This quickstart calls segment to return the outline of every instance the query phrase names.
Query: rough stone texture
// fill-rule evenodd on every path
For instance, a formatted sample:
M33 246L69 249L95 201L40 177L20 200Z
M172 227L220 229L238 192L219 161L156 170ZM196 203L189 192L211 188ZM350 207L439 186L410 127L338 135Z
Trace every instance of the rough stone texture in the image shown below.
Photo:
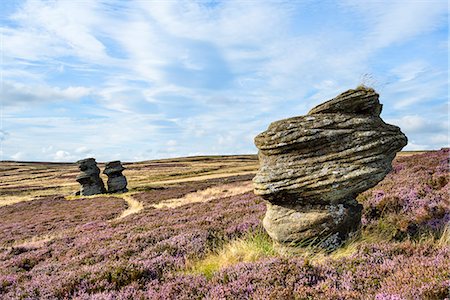
M310 241L328 248L335 248L352 232L359 228L362 206L355 201L358 194L374 186L391 171L391 163L395 156L407 143L407 138L398 127L384 123L380 116L382 106L378 101L379 96L373 89L361 87L354 90L350 90L314 108L305 116L294 117L272 123L267 130L255 137L255 143L259 150L260 169L253 180L256 194L261 196L269 202L263 223L265 228L273 240L281 244L296 245Z
M102 172L108 176L107 184L108 186L108 192L111 193L123 193L128 191L129 190L125 187L127 186L127 182L126 178L122 173L123 170L125 170L120 161L114 161L106 163L104 172Z
M78 166L80 170L80 174L77 176L76 180L81 184L81 188L79 194L87 196L92 195L105 193L106 191L102 180L99 175L100 174L100 170L97 166L96 162L94 158L87 158L82 160L77 161Z

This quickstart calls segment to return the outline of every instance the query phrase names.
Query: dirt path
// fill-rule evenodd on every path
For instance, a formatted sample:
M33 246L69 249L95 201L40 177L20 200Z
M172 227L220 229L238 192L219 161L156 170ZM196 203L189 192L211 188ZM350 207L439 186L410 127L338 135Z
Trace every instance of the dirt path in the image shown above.
M191 203L203 202L207 202L219 198L223 198L237 195L246 193L253 190L253 185L251 181L245 181L247 182L232 183L228 184L218 185L202 190L186 194L186 195L180 198L168 199L151 206L158 209L163 208L174 208Z
M135 214L139 212L143 209L143 204L132 197L132 194L125 194L120 197L117 198L121 198L126 202L128 206L127 209L122 212L119 216L112 220L111 221L119 220L133 214Z
M34 247L38 248L43 246L47 243L55 239L64 237L68 231L64 230L62 231L56 232L52 234L41 235L32 237L32 238L21 241L10 246L2 247L0 245L0 250L6 249L11 250L12 248L23 247ZM125 194L120 196L114 196L114 197L122 199L127 203L127 207L120 215L115 218L108 221L108 222L112 222L126 217L130 215L135 214L139 212L143 209L143 204L132 197L132 194ZM67 201L74 201L74 199L70 199L72 200Z

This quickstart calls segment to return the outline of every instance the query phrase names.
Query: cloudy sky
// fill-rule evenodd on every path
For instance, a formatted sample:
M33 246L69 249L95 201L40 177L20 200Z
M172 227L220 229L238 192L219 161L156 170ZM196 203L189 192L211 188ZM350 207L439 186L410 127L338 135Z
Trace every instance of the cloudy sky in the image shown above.
M257 153L252 138L275 120L304 114L315 105L361 83L372 86L381 94L380 100L384 105L382 116L387 122L400 126L410 139L406 150L437 149L448 145L448 1L436 0L318 1L314 0L282 1L56 1L21 1L7 0L0 3L1 63L1 89L0 160L72 161L92 156L101 161L117 159L131 161L204 154L230 154Z

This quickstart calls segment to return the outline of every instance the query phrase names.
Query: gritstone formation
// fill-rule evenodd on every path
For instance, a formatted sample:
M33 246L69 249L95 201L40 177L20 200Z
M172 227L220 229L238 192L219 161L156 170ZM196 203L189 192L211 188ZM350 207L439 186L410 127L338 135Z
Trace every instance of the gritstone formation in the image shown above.
M125 187L127 186L127 181L125 177L122 173L123 170L125 170L120 161L114 161L106 163L104 172L102 172L108 176L107 184L108 186L108 192L111 193L124 193L128 191L129 190Z
M356 200L356 196L380 182L391 170L391 163L395 156L407 143L407 139L397 126L386 124L380 117L382 106L379 102L379 96L372 88L360 87L355 90L350 90L339 95L335 98L315 107L306 115L273 122L266 131L255 137L255 143L259 150L260 169L253 180L255 193L267 200L267 210L263 223L266 230L276 244L284 246L315 245L328 249L335 249L353 232L359 228L362 207Z
M103 181L100 177L100 170L97 166L97 164L94 158L88 158L77 161L80 172L76 179L80 184L81 188L78 194L87 196L92 195L104 193L106 192Z
M100 171L94 158L89 158L77 161L80 172L76 179L81 184L81 189L76 194L85 196L106 193L103 181L100 177ZM114 161L106 163L104 172L102 172L108 176L107 186L108 185L108 193L120 193L127 192L127 181L122 172L125 169L122 165L120 161Z

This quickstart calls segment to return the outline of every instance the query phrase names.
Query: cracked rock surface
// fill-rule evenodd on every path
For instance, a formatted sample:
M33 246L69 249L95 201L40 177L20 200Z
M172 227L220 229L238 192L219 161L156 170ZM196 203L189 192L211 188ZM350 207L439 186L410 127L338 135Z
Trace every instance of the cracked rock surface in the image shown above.
M379 101L379 96L372 88L361 87L345 92L330 100L313 108L306 116L300 116L273 122L267 130L256 136L255 143L259 150L260 169L253 180L255 193L268 201L267 212L263 222L264 227L276 243L293 246L311 242L330 249L336 248L353 232L359 228L362 206L356 202L356 195L374 186L391 171L391 163L395 156L407 143L407 139L397 126L386 124L380 117L382 106Z

